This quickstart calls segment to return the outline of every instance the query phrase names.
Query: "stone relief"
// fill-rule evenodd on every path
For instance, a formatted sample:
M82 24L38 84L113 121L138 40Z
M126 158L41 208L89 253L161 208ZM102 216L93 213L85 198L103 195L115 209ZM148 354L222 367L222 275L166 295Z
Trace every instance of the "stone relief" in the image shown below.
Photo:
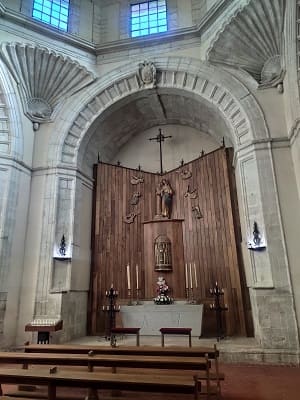
M286 0L250 0L246 5L241 7L234 15L223 27L218 33L207 54L208 60L213 63L227 65L247 71L258 83L260 88L275 87L282 84L284 73L282 66L282 48L283 50L282 35L286 4ZM277 90L282 90L282 86Z
M72 60L44 47L36 46L26 43L14 43L3 42L0 48L0 58L4 63L15 81L18 85L23 105L24 114L33 122L35 131L38 128L40 123L46 123L51 121L55 107L65 98L70 96L92 83L95 79L91 72L77 62Z
M152 62L148 61L144 61L144 62L139 64L139 75L141 79L145 86L149 86L154 87L156 86L156 68L154 64Z

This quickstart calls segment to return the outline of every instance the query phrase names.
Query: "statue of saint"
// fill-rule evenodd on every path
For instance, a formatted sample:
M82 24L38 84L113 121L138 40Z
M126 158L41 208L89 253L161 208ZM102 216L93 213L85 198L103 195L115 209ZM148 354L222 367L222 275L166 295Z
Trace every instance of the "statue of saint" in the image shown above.
M170 185L169 181L167 179L163 179L160 183L157 188L156 193L158 197L158 215L160 215L169 219L170 219L171 215L172 205L173 190Z

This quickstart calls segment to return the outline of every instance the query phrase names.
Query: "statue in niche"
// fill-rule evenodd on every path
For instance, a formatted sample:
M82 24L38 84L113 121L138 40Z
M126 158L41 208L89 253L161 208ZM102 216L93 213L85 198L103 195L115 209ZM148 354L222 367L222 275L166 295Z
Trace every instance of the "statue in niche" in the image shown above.
M164 235L161 235L156 238L154 246L155 256L155 270L158 271L172 271L172 262L171 247L171 243L168 237Z
M170 219L171 216L172 206L173 190L168 180L167 179L163 179L159 184L156 191L157 199L157 216L161 216Z

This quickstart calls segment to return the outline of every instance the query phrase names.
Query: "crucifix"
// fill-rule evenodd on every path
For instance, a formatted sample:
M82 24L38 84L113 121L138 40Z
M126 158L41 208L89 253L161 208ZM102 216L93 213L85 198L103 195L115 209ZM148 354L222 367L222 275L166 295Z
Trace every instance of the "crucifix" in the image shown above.
M152 138L149 138L150 141L155 140L159 143L160 149L160 174L163 174L162 154L162 143L166 138L170 138L173 136L164 136L161 131L161 129L159 129L159 133L156 137Z

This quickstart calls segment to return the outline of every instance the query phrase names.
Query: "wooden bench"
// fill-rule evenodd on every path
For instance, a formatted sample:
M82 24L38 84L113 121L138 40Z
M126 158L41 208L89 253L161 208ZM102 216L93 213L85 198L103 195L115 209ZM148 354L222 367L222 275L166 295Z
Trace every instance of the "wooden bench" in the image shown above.
M199 393L201 389L201 382L195 377L185 377L166 375L162 376L154 375L125 374L107 373L64 371L56 370L56 373L50 373L49 369L32 369L28 370L24 369L17 369L0 368L0 380L1 384L32 384L47 387L47 400L57 400L56 391L57 387L72 387L89 388L89 393L93 393L93 399L97 399L97 390L102 389L125 390L147 392L172 393L193 394L195 399L198 399ZM1 388L0 395L3 395Z
M140 328L136 328L132 327L131 328L121 327L117 327L115 328L111 328L111 335L113 339L111 342L114 342L115 337L118 335L128 335L132 334L136 335L136 346L139 346L140 344Z
M52 353L75 354L88 354L89 350L96 354L112 354L135 355L153 355L158 356L162 355L175 356L204 357L206 353L210 359L212 359L219 356L219 352L216 347L217 346L212 347L196 346L191 348L182 346L170 346L166 347L154 346L141 346L137 347L133 346L126 346L120 345L116 347L96 345L81 345L59 344L50 344L46 345L32 344L26 344L24 347L24 353Z
M161 336L161 343L163 348L165 344L165 343L164 339L165 335L188 335L189 341L189 347L192 347L192 343L191 334L192 329L190 328L177 328L168 327L164 328L160 328Z
M179 356L192 357L203 357L207 354L209 359L213 361L211 372L210 370L209 380L214 382L216 386L216 392L219 397L221 393L221 381L225 379L225 375L219 371L219 365L218 361L219 357L219 352L216 346L210 347L197 346L197 347L170 346L166 347L152 346L141 346L137 347L133 346L119 346L113 348L109 346L85 345L51 344L45 345L27 344L24 348L25 353L33 353L37 352L52 353L75 354L87 354L90 350L95 354L106 354L133 355L137 357L143 355L164 356L175 357ZM204 380L207 381L206 375L205 371L200 371L198 375Z
M44 365L77 366L87 367L88 371L93 371L94 367L111 367L115 371L117 367L130 368L170 369L206 371L210 368L211 364L206 358L187 357L179 356L147 356L126 355L110 354L106 355L90 353L88 354L70 354L66 358L64 354L44 353L34 353L0 352L0 364L18 364L22 365L23 369L27 369L29 365Z

